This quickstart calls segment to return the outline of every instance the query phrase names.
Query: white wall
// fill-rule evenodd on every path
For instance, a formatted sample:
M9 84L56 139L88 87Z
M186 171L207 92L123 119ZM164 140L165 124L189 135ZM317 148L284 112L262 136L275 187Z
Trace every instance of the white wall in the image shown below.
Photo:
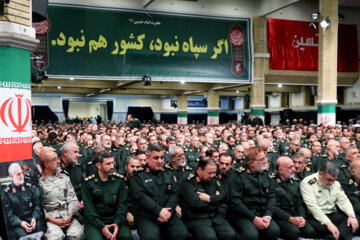
M268 106L269 104L268 108L280 108L281 106L281 102L280 93L278 96L270 95L266 96L268 97Z
M291 105L294 106L304 106L304 96L303 92L299 92L301 93L293 93L289 94L291 95Z
M77 116L80 118L88 117L86 118L92 117L96 117L97 115L101 115L100 106L100 104L98 103L87 103L81 102L83 103L74 102L70 102L69 107L69 111L68 115L70 119L74 118Z

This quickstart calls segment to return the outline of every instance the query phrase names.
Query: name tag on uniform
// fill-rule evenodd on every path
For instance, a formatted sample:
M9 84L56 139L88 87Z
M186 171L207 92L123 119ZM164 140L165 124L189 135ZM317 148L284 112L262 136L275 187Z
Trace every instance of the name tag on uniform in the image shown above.
M152 182L152 179L147 179L146 178L145 183Z

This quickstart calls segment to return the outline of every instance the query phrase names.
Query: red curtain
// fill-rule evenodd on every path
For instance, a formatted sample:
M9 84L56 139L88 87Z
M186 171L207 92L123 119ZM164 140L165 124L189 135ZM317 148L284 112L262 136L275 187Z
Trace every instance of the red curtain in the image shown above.
M270 69L289 70L295 70L318 71L318 48L319 40L318 29L314 31L309 26L310 22L275 19L268 19L267 24L267 32L268 48L270 55ZM338 32L338 72L359 72L358 58L359 60L357 33L356 25L350 25L340 24Z

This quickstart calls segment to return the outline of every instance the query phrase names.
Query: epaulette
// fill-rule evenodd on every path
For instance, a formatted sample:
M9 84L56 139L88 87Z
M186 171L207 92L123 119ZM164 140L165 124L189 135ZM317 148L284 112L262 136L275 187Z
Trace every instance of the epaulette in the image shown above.
M307 182L310 184L311 185L317 182L317 179L315 177L311 179Z
M85 181L88 181L95 178L95 174L93 174L90 176L85 178Z
M185 148L184 150L185 152L189 151L189 150Z
M218 187L220 187L221 186L219 181L217 180L216 182Z
M346 168L347 167L344 163L340 168Z
M141 171L146 170L142 167L138 167L136 171Z
M269 177L272 179L275 178L275 173L269 173Z
M349 181L349 185L352 185L354 181L351 179Z
M4 190L6 193L11 189L10 186L7 186Z
M113 176L119 177L120 178L124 178L124 176L118 173L113 172L115 173L111 174Z
M326 154L322 154L321 157L327 157L327 155Z
M189 180L195 177L196 176L192 173L190 174L189 175L187 179Z
M306 167L306 171L309 172L311 172L311 168L310 167Z
M187 166L185 166L185 170L189 170L189 171L193 170L191 167Z
M243 167L238 167L240 168L236 169L239 173L243 173L241 172L245 171L245 168Z
M171 164L167 163L163 166L168 169L173 170L173 168L169 165Z

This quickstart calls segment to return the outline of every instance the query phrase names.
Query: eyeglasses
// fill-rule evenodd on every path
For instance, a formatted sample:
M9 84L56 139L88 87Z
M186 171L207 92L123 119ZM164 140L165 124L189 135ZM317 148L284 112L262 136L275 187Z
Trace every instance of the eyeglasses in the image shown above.
M262 158L257 160L258 159L254 159L253 161L257 161L262 162L267 161L267 157L266 156Z

